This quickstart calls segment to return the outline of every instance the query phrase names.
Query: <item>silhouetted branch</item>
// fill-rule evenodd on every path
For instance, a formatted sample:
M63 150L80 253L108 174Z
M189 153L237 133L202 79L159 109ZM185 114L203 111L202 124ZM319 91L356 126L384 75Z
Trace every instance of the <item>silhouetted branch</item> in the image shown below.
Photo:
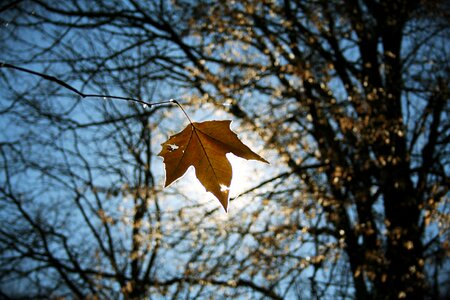
M40 77L44 79L55 83L77 94L83 98L100 98L105 99L107 98L120 100L136 102L145 105L149 107L157 105L161 105L165 104L174 103L181 107L179 103L173 100L163 101L151 103L142 100L129 97L116 96L104 94L87 94L82 92L65 82L53 76L31 70L6 63L0 63L0 67L8 68L35 75Z

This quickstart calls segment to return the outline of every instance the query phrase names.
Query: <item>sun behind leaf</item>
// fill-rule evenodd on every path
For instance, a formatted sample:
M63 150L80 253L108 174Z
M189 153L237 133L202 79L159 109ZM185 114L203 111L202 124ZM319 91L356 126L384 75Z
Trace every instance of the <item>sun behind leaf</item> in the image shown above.
M240 141L236 134L230 128L231 120L215 121L195 122L189 124L183 131L170 137L167 141L162 144L162 150L158 155L164 158L166 173L166 178L165 187L169 186L173 182L184 175L187 170L190 166L194 166L195 170L196 176L204 187L210 192L216 196L226 211L228 210L229 192L232 176L232 167L226 156L227 153L231 153L242 158L250 160L256 160L268 163L265 159L255 153L248 147Z

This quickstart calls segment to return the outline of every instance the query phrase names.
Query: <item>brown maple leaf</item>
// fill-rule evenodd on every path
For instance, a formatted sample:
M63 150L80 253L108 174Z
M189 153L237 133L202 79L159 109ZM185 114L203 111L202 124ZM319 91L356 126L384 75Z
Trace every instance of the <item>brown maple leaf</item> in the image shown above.
M265 159L255 153L238 139L237 135L230 128L231 121L227 120L221 121L208 121L199 123L195 122L191 123L181 132L170 137L166 142L162 144L162 150L158 155L164 158L166 173L166 177L165 188L185 174L190 165L194 166L197 178L207 190L216 196L227 212L228 206L229 188L231 183L232 173L231 165L226 157L226 153L232 153L237 156L247 159L257 160L268 163Z

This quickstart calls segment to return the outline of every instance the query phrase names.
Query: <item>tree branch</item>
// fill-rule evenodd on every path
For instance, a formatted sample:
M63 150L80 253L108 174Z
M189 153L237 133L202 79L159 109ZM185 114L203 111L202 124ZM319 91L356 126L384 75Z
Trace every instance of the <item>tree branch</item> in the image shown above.
M82 92L65 82L53 76L31 70L6 63L0 63L0 67L8 68L17 70L23 72L38 76L44 79L55 83L75 93L83 98L100 98L104 99L108 98L112 99L136 102L149 107L157 105L161 105L165 104L174 103L179 106L179 103L173 100L163 101L151 103L142 100L129 97L116 96L112 95L104 94L87 94Z

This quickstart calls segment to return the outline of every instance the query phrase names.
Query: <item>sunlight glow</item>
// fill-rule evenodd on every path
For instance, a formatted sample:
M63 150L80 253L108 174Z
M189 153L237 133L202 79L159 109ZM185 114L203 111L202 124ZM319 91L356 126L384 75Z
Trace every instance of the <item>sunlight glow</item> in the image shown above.
M229 153L227 156L232 166L233 175L230 188L230 199L239 197L244 192L258 184L262 177L262 167L267 167L256 161L243 159ZM200 204L204 204L208 203L208 206L220 206L220 204L216 198L210 193L205 191L205 189L196 177L194 168L191 166L184 176L174 182L173 186L185 195L191 200L191 204L199 203ZM231 202L230 206L231 210L240 208L248 203L243 197L241 199Z

